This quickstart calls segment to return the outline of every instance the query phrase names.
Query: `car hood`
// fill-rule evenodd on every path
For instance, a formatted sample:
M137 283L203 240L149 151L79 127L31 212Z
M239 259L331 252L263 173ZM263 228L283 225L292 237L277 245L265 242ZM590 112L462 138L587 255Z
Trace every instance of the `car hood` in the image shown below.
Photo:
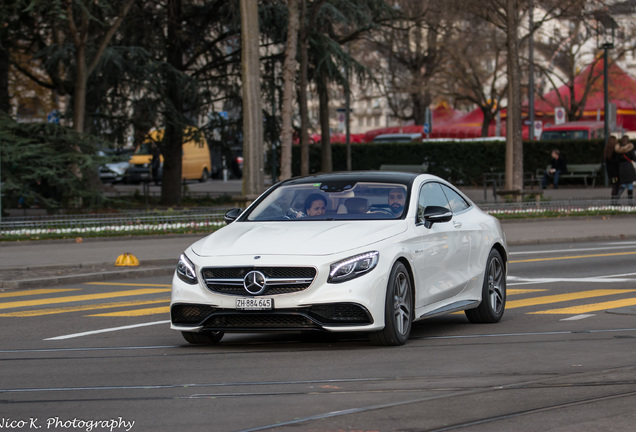
M297 221L256 223L252 222L235 222L217 231L192 245L193 252L200 256L256 255L329 255L363 247L397 235L405 231L408 223L403 220L394 221Z

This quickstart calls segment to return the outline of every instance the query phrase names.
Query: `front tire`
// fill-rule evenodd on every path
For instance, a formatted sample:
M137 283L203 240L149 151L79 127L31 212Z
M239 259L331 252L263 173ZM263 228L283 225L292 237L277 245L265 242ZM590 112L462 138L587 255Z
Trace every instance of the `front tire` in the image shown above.
M222 339L224 335L224 331L202 331L197 333L191 332L182 331L182 336L188 343L193 344L214 344L218 343Z
M370 339L375 345L391 346L404 345L408 340L410 335L413 319L413 290L410 276L404 264L398 262L394 266L391 272L387 289L385 303L385 325L384 329L371 334Z
M464 311L467 317L472 323L498 323L504 314L506 298L506 272L504 262L498 250L492 249L487 260L482 290L482 300L480 304L477 308Z

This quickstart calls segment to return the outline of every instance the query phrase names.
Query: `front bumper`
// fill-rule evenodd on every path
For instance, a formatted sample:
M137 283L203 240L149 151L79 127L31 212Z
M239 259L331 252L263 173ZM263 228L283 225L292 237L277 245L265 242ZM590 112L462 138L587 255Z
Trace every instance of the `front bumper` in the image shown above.
M194 285L187 284L174 274L173 280L171 306L171 328L180 331L197 332L203 330L233 332L323 330L334 332L361 331L375 331L384 328L384 310L387 281L390 264L380 260L377 267L368 273L342 283L327 283L330 261L316 266L316 277L306 289L288 293L270 295L266 292L258 296L227 294L211 291L202 280L200 267L195 263L198 280ZM274 304L272 310L237 310L236 303L237 298L270 298ZM306 259L302 262L285 261L285 266L295 265L306 266L308 261L317 262ZM274 263L263 262L262 265L274 266Z

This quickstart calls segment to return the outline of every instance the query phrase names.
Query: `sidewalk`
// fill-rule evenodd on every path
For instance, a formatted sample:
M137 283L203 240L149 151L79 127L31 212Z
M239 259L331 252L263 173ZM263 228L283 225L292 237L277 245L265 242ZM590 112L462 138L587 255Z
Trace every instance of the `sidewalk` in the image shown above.
M182 235L178 236L167 236L85 239L78 243L74 241L41 241L10 243L0 243L0 289L7 289L56 286L63 284L110 280L120 278L141 277L172 274L179 256L190 244L203 236L200 235ZM578 217L514 220L503 220L502 224L509 246L563 242L577 243L598 240L616 241L636 238L636 217L631 216ZM139 259L140 267L117 267L114 262L122 253L131 253Z

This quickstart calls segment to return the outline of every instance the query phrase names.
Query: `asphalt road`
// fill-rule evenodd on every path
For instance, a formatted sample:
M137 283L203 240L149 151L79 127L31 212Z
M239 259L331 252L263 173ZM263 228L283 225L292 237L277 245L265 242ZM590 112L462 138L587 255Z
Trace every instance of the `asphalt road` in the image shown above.
M492 325L471 325L461 313L417 323L407 346L384 348L373 346L360 334L325 337L283 333L268 335L227 335L218 346L189 346L167 325L170 276L46 287L0 293L0 322L2 338L0 380L0 423L12 421L13 429L147 431L392 431L565 431L632 430L636 420L636 275L634 264L635 241L607 241L590 243L512 246L507 309L502 322Z

